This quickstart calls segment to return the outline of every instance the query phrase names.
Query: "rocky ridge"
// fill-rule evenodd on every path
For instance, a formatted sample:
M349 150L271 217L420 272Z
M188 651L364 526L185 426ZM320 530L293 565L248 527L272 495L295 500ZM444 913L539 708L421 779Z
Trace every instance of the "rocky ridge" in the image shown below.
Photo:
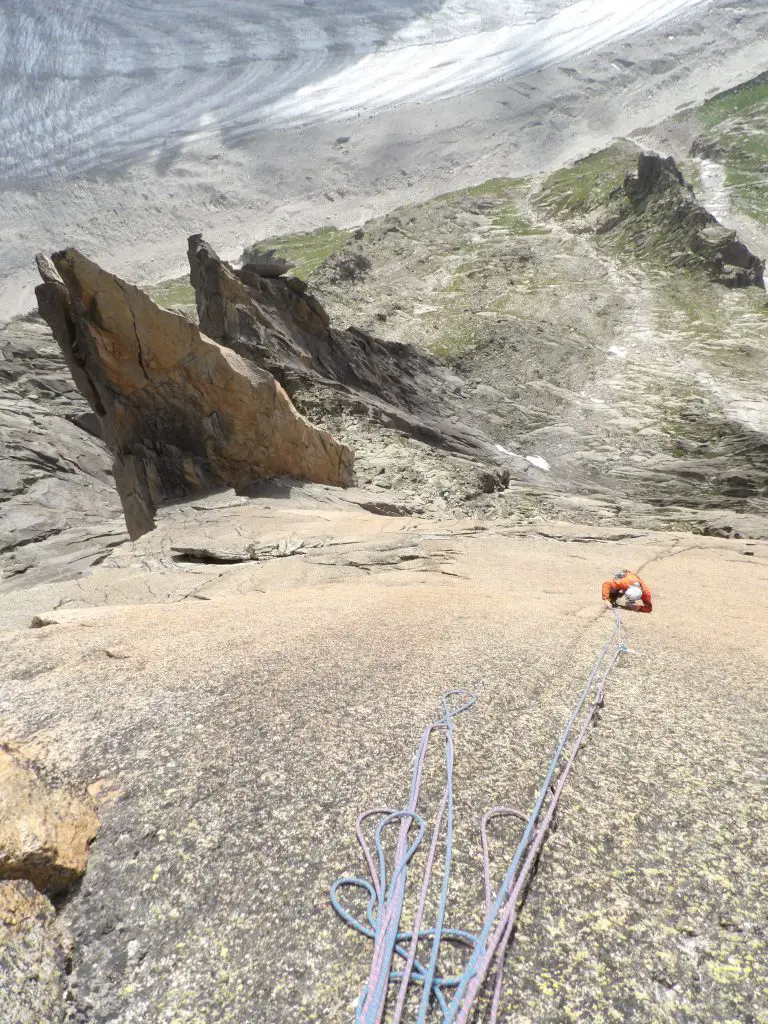
M625 196L623 223L602 233L639 153L627 146L537 183L500 182L412 208L367 225L312 275L310 291L277 256L238 271L225 267L199 239L190 254L208 330L227 346L276 377L302 412L356 450L358 481L380 493L380 502L418 514L503 515L519 523L549 517L642 523L657 529L676 524L703 531L761 533L766 428L757 381L764 356L762 315L749 287L731 298L697 277L690 265L656 273L647 239L663 237L665 196L689 196L676 171L667 173L658 202L649 195L636 210ZM98 419L79 394L40 321L31 316L0 331L4 454L0 452L8 532L3 555L3 589L78 574L124 536ZM702 261L678 241L667 248L669 254ZM344 332L333 326L333 322L354 319L362 326ZM223 322L227 287L235 298Z
M428 354L410 345L381 339L356 327L342 331L332 327L329 315L303 281L270 272L265 277L258 266L246 261L238 271L223 262L199 236L191 237L188 249L200 327L204 333L274 375L292 395L309 386L322 389L334 402L434 447L493 462L499 457L490 438L458 421L462 403L455 398L464 382Z
M729 289L711 280L722 256L708 263L687 245L699 231L712 231L732 245L731 233L717 226L670 167L627 142L543 180L502 180L402 210L368 224L337 258L364 257L372 267L362 278L341 282L322 265L309 280L335 319L356 313L363 325L390 339L402 337L440 354L463 380L464 413L498 445L511 483L487 502L488 513L513 517L552 517L656 526L676 524L701 531L762 532L765 528L768 443L768 409L758 381L768 366L762 288ZM404 470L380 471L392 442L354 425L359 478L370 484L403 487ZM623 188L645 193L633 206ZM337 432L345 429L337 416L324 421ZM761 263L750 255L743 259L757 275ZM428 461L422 452L410 453L403 461ZM457 498L464 510L476 515L474 504Z
M715 283L738 288L755 287L764 288L764 263L739 240L735 231L726 228L696 200L694 193L672 157L663 158L653 153L640 153L636 174L628 174L621 187L611 194L607 211L602 211L595 227L597 234L615 233L621 240L620 244L642 258L652 257L675 267L702 268Z

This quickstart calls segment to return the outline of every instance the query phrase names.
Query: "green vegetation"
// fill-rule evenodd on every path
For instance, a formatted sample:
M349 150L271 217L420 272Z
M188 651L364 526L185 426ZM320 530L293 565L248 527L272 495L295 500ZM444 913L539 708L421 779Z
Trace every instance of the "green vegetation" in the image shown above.
M482 198L499 197L503 198L509 194L510 189L516 188L519 183L527 179L501 178L490 179L475 186L471 186L458 190L438 195L432 202L449 202L462 197L477 197Z
M447 324L437 337L427 346L432 353L440 358L448 360L455 359L474 348L482 339L482 335L477 328L477 324L467 319L458 321L449 320Z
M723 165L726 172L726 185L735 208L764 224L768 224L768 73L738 88L724 93L709 100L696 114L706 133L695 142L694 151Z
M569 218L600 214L603 220L616 222L612 228L600 236L601 247L610 247L618 258L629 256L646 263L650 270L665 267L677 269L701 262L688 251L686 234L688 230L686 220L680 218L676 207L669 209L662 198L651 206L647 206L638 214L627 200L621 201L619 190L627 174L636 170L638 150L633 144L619 142L549 176L541 186L537 199L541 208L551 215Z
M531 178L500 178L489 180L478 185L437 196L431 203L448 205L455 204L463 199L480 201L483 211L491 220L494 227L503 228L511 234L520 236L548 234L551 229L538 227L529 219L521 214L520 209L524 199L530 191Z
M147 287L146 290L150 297L159 305L166 308L174 305L195 306L195 294L190 282L189 275L166 281Z
M330 227L304 233L270 237L255 244L255 248L261 251L275 250L277 255L297 265L291 274L305 281L323 261L338 252L347 242L351 234L349 230Z
M768 73L764 73L751 81L735 88L721 93L704 103L699 112L703 122L709 129L713 127L738 116L752 116L756 107L768 107Z
M555 172L545 179L537 198L538 204L548 212L557 216L583 216L607 204L612 192L621 185L626 174L636 168L638 148L631 143L619 141L607 149L591 155L567 167Z
M505 228L510 234L522 236L533 235L545 235L551 233L551 229L536 226L530 221L519 214L513 204L505 203L490 214L495 227Z

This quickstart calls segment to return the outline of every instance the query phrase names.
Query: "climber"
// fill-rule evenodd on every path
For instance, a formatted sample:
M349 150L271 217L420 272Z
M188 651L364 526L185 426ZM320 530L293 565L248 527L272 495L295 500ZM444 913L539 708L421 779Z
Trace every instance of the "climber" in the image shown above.
M612 607L616 607L618 600L623 597L625 601L623 607L629 610L647 613L652 612L652 604L651 593L647 585L639 576L626 569L618 572L610 579L605 581L602 586L602 599L609 602Z

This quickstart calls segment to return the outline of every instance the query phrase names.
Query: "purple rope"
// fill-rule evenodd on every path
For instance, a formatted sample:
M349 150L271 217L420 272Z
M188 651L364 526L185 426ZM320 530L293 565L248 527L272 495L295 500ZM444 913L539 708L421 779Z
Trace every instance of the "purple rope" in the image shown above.
M489 1020L489 1024L496 1024L502 982L501 972L518 911L518 903L548 833L564 788L572 770L587 733L603 702L606 680L622 648L617 648L599 682L597 691L586 718L561 773L546 812L528 847L528 851L509 895L498 924L474 973L468 984L460 1010L456 1018L456 1024L466 1024L495 954L499 952L499 968Z
M361 1018L368 1024L380 1024L384 1011L397 931L402 911L406 879L404 859L409 828L413 818L404 817L401 824L393 872L400 872L393 898L385 908L382 902L384 897L383 888L379 879L380 912L385 915L377 931L366 997L362 1007ZM421 789L423 770L428 742L435 725L430 725L423 732L415 762L408 811L410 815L414 815ZM366 844L364 848L369 869L373 860ZM391 929L394 922L394 935Z
M368 983L362 995L357 1017L360 1024L382 1024L391 981L400 981L391 1024L400 1024L415 970L423 987L418 1021L425 1020L432 994L452 1024L466 1024L494 961L496 965L489 1024L497 1024L504 977L505 961L523 899L558 808L559 801L587 735L603 704L606 681L622 650L620 615L616 613L616 628L599 655L558 746L533 811L527 816L514 807L495 807L483 814L480 825L485 896L485 923L477 937L449 928L445 935L473 944L475 950L463 975L453 979L435 978L447 895L452 833L452 809L453 717L474 704L474 698L453 712L443 697L443 719L424 728L414 762L408 809L399 811L380 808L360 814L355 830L370 873L378 918L372 931L367 931L334 902L337 912L354 927L375 939ZM399 932L407 881L407 868L424 833L424 821L417 813L429 740L434 732L443 732L446 745L446 784L438 809L422 879L417 909L410 935ZM492 893L488 829L490 820L510 816L526 823L524 835L502 884L503 892ZM446 811L448 815L448 836L439 913L434 930L421 932ZM400 819L397 847L389 885L381 834L384 828ZM369 817L385 815L375 832L378 864L361 828ZM423 965L417 957L419 941L431 934L433 947L428 966ZM585 719L566 756L569 733L582 713ZM458 989L449 1008L440 990L450 984ZM393 973L393 961L396 955L406 960L402 974ZM598 681L591 704L583 711L589 687ZM410 846L407 838L413 825L418 823L419 835ZM556 777L552 772L560 756L567 757ZM341 879L339 884L367 885L359 879ZM606 665L602 664L612 641L617 644ZM397 938L409 939L407 953Z
M421 926L423 919L436 852L442 820L448 801L448 793L446 788L439 807L435 826L425 867L419 903L413 925L413 933L408 952L408 956L401 981L392 1021L392 1024L400 1024L415 961Z

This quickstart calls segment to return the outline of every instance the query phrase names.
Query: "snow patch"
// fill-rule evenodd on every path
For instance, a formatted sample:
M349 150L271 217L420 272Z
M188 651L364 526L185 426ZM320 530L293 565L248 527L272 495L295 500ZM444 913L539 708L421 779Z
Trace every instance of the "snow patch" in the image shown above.
M721 222L728 217L730 206L725 167L714 161L702 158L699 162L699 167L701 179L701 190L698 198L709 212Z

